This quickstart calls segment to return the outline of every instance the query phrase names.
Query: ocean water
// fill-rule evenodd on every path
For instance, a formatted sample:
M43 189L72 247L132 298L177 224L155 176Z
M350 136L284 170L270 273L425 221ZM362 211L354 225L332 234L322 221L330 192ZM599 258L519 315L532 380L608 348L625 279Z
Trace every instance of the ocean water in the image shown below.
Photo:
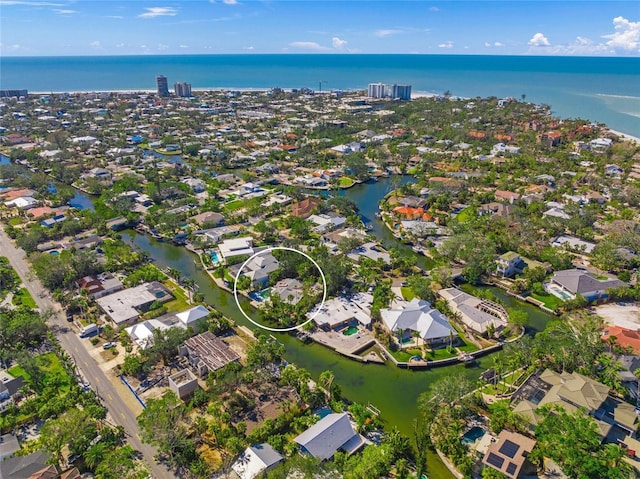
M452 95L465 97L490 96L519 98L526 94L526 100L550 105L554 114L564 118L581 118L604 123L617 130L640 137L640 58L429 55L367 55L271 54L260 55L103 56L93 57L4 57L0 59L0 89L25 89L36 92L133 90L155 90L155 76L162 74L168 77L169 85L179 81L190 82L194 89L225 88L281 88L364 89L372 82L411 84L414 92L442 93L448 90Z

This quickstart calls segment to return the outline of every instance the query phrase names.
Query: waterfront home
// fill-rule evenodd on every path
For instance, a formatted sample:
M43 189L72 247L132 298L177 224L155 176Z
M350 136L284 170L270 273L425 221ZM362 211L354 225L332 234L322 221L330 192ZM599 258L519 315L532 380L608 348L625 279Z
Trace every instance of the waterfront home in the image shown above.
M138 286L107 295L96 300L98 304L102 309L117 326L126 323L132 323L139 317L141 312L147 311L152 303L157 302L164 303L174 298L171 294L161 283L155 281L150 283L144 283Z
M328 214L312 215L307 219L316 225L311 229L315 232L321 234L327 231L333 230L342 226L346 223L346 217L337 214Z
M279 268L279 261L273 256L271 252L263 252L248 261L242 270L242 276L248 276L251 280L251 284L254 289L260 289L265 287L269 280L269 275ZM239 264L234 267L230 268L230 273L234 278L242 264Z
M300 447L302 452L321 460L328 460L337 452L341 450L349 454L356 452L365 445L365 439L355 431L347 413L333 413L328 415L299 435L294 440Z
M266 443L256 445L247 447L237 460L233 463L231 467L238 479L253 479L269 471L284 459L272 446Z
M271 289L269 293L279 296L282 301L291 304L296 304L303 298L303 289L302 284L299 280L292 278L284 278L276 283Z
M545 405L560 406L570 413L582 411L586 414L591 415L597 424L600 435L604 439L615 429L624 434L634 434L638 425L638 416L635 412L634 406L609 395L610 387L576 372L571 373L567 372L558 373L547 368L542 373L532 375L513 395L514 412L524 415L530 422L529 426L531 430L538 424L539 418L536 412L538 408Z
M188 339L178 347L180 356L187 357L189 363L195 370L201 378L205 377L212 371L217 371L229 363L238 361L240 356L232 349L220 338L209 331L203 333Z
M225 259L236 256L245 255L254 255L253 242L253 238L249 237L241 237L239 238L224 240L218 247L223 259Z
M304 218L308 218L312 213L320 204L321 200L314 198L308 198L292 204L292 208L291 215L294 216Z
M508 326L508 312L500 305L491 301L475 297L456 288L447 288L439 291L438 293L442 298L446 300L449 307L453 312L458 314L460 319L465 325L470 330L477 334L488 334L489 329L493 329L494 333L498 333Z
M486 465L494 469L512 479L516 479L524 476L528 474L535 474L537 467L528 460L529 453L531 453L536 444L535 440L518 433L503 429L498 436L497 441L491 444L488 448L482 462Z
M446 317L443 316L441 312L433 308L428 301L415 298L409 302L401 302L401 305L395 308L387 308L380 311L382 319L389 331L401 335L402 342L414 337L414 333L418 335L423 344L433 346L445 344L458 335L457 331L452 327Z
M557 271L549 282L545 284L545 289L549 292L564 299L574 298L579 294L589 301L604 299L608 297L606 289L617 288L625 286L628 284L616 278L609 278L599 279L593 276L585 270L577 269Z
M391 262L390 254L385 251L377 242L368 242L350 251L347 255L352 261L358 262L361 258L365 257L376 261L380 260L389 265Z
M526 268L542 268L547 272L550 268L550 263L543 263L523 257L517 253L512 251L508 251L497 258L496 263L496 274L502 277L511 277L517 274L522 274Z
M337 330L349 325L361 325L370 329L371 321L371 313L370 309L373 302L373 296L368 293L357 293L349 296L342 296L325 301L320 311L317 310L318 306L314 307L306 316L312 317L317 326L326 331Z
M24 197L18 197L9 201L4 202L5 206L18 208L19 209L26 210L35 207L40 202L35 198L28 196Z

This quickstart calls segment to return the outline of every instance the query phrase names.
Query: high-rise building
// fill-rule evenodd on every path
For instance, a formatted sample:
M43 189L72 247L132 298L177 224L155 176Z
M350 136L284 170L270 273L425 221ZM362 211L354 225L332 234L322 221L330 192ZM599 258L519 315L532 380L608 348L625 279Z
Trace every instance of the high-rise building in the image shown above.
M401 85L393 84L392 89L391 95L393 99L410 100L411 98L411 85Z
M174 85L174 92L177 97L191 97L192 95L192 91L191 84L184 82L176 82Z
M385 85L381 83L370 83L368 86L368 96L374 98L383 98L385 97L386 89L386 85Z
M157 90L158 95L164 97L169 96L168 83L167 77L163 75L156 76Z

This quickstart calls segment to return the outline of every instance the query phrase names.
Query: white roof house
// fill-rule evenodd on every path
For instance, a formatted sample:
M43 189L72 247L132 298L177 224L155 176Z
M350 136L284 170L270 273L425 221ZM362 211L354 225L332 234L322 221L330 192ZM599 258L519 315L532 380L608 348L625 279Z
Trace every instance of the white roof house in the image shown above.
M371 324L371 314L370 310L373 300L372 294L362 292L353 295L348 298L341 296L326 301L318 313L316 305L307 315L309 317L315 315L313 321L320 327L324 329L333 329L344 325L354 320L366 327Z
M455 329L450 325L448 320L438 310L434 309L428 301L415 298L399 308L393 308L383 309L380 311L382 319L389 330L395 332L400 330L407 331L418 331L422 340L426 343L433 343L442 342L448 339L451 335L456 336L458 335Z
M254 255L253 240L251 237L240 237L242 238L228 239L218 245L221 254L224 259L235 256L244 255Z
M283 457L267 443L257 445L248 447L235 462L231 467L239 479L253 479L263 472L269 470L283 460Z
M151 305L154 301L165 302L173 297L166 288L160 282L155 281L150 283L146 283L111 294L102 297L96 300L105 313L109 316L114 323L118 325L135 320L139 317L139 311Z
M247 263L243 269L242 274L249 277L252 281L252 285L256 286L267 282L270 274L277 270L279 266L278 260L273 256L271 252L266 252L256 256L249 261Z
M176 314L176 316L185 327L189 326L203 318L208 316L210 312L207 308L201 305L199 305L194 307Z
M439 295L446 300L452 311L460 314L461 321L470 329L479 334L484 334L492 324L496 332L507 327L508 321L508 315L505 309L499 304L486 300L475 297L456 288L447 288L439 291Z
M38 200L29 196L24 197L19 197L4 203L7 206L11 206L22 209L26 209L34 207L38 204Z
M303 451L316 458L324 460L331 458L338 450L342 449L349 453L357 451L364 443L364 439L355 431L347 413L333 413L326 416L294 439L295 442L300 445Z

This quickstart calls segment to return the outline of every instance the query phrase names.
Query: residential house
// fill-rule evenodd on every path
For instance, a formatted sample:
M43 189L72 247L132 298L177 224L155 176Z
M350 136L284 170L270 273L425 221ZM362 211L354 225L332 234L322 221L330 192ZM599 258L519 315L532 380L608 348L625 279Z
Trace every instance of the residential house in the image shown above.
M238 238L230 239L224 241L218 245L219 250L223 259L243 255L254 255L253 242L253 238L247 236Z
M307 313L307 317L312 317L317 326L326 331L337 330L349 325L361 325L370 329L371 323L371 313L370 309L373 302L373 296L368 293L357 293L349 296L341 296L325 301L322 307L318 312L317 305Z
M409 302L404 302L401 306L394 308L387 308L380 311L382 319L387 328L392 332L402 334L401 341L413 337L414 333L417 333L424 344L434 346L447 343L453 338L457 337L458 334L441 312L433 308L430 302L415 298Z
M20 390L25 385L23 376L17 376L6 381L0 381L0 413L3 412L15 404L20 395Z
M365 439L356 432L351 422L347 413L332 413L323 418L294 439L303 452L321 460L328 460L337 452L341 450L350 454L355 452L361 448L365 443Z
M385 264L389 265L391 262L390 254L385 251L377 242L368 242L350 251L347 255L353 261L357 262L364 257L371 259L374 261L382 260Z
M199 214L192 217L191 216L191 220L198 224L200 226L209 225L220 226L224 221L223 215L217 212L204 212Z
M57 224L67 219L67 216L63 214L56 214L56 215L50 218L41 221L40 223L43 227L50 228L51 228Z
M589 301L608 298L606 290L612 288L620 288L628 284L616 278L609 278L601 280L596 278L585 270L575 269L557 271L546 286L547 290L553 293L554 287L558 288L563 292L568 293L572 298L579 294L586 298Z
M496 201L502 201L510 203L508 204L513 204L514 202L520 198L520 194L514 192L501 190L496 190L494 194L495 196Z
M523 268L519 267L522 260L519 254L513 251L509 251L499 256L496 261L496 274L505 277L511 277L519 272L521 273Z
M488 448L483 460L484 464L498 471L508 477L514 479L536 472L536 466L531 463L528 458L536 444L535 440L518 433L503 429L498 436L497 441L491 444Z
M17 209L26 210L32 208L38 205L39 201L33 197L27 196L19 197L9 201L4 202L5 206L19 208Z
M308 198L292 204L292 211L290 215L303 218L308 218L312 213L320 204L321 200L314 198Z
M97 276L86 276L77 281L79 287L85 290L91 299L97 299L124 289L124 285L113 274L106 272L98 274Z
M640 331L629 329L623 327L611 325L606 325L601 336L602 340L608 343L610 341L624 349L631 348L632 354L640 354Z
M202 180L190 177L182 180L181 179L181 183L183 183L190 187L194 193L198 194L204 192L206 188L206 184Z
M264 443L248 447L234 463L231 467L238 479L253 479L269 471L284 459L269 443Z
M447 301L447 303L452 311L459 315L460 320L469 329L477 334L487 334L489 330L493 329L494 333L498 333L508 326L508 314L504 307L497 303L487 300L478 298L464 292L456 288L447 288L439 291L438 294Z
M134 343L135 342L141 349L146 349L154 345L154 330L165 331L172 328L186 329L189 327L196 330L198 326L210 313L208 309L201 305L199 305L178 313L168 313L157 318L146 320L124 329Z
M551 246L556 247L561 247L573 251L588 254L592 252L596 245L596 244L591 242L585 241L575 237L567 235L560 235L551 242Z
M279 268L279 262L273 255L271 252L267 251L253 257L245 264L241 274L250 278L252 287L255 289L261 289L265 287L269 280L269 275ZM238 264L236 268L230 268L230 274L235 277L242 264Z
M316 225L311 229L315 232L321 234L327 231L333 230L342 226L346 223L346 217L341 215L333 214L321 214L317 215L313 215L309 216L308 220L312 222Z
M155 281L150 283L146 283L98 298L96 301L104 311L117 326L126 323L131 323L138 319L141 312L146 312L153 302L166 302L174 298L172 295L160 282Z
M10 457L0 461L0 477L3 479L58 479L59 475L56 469L53 465L49 464L50 456L42 451L37 451L30 454L23 456Z
M500 217L505 217L510 215L514 212L514 207L508 203L501 203L494 202L486 204L480 206L478 212L479 215L484 216L494 215Z
M17 437L12 433L8 433L0 436L0 462L7 458L12 457L15 453L21 449Z
M276 283L271 289L269 293L278 295L282 301L291 304L296 304L304 297L302 284L299 280L292 278L284 278Z
M619 177L620 176L624 173L624 169L619 166L615 164L609 164L605 166L605 170L604 171L607 176Z
M238 361L240 356L232 349L220 338L209 331L203 333L188 339L179 347L179 354L186 357L191 365L196 371L200 377L206 377L209 372L218 370L230 363Z
M634 434L638 424L638 416L635 412L635 408L630 404L609 396L610 387L576 372L571 373L567 372L558 373L547 368L542 373L531 376L518 390L514 395L514 412L522 414L530 420L530 428L534 427L540 421L535 409L546 405L563 407L569 414L580 410L593 416L602 437L606 437L615 425L630 434Z

